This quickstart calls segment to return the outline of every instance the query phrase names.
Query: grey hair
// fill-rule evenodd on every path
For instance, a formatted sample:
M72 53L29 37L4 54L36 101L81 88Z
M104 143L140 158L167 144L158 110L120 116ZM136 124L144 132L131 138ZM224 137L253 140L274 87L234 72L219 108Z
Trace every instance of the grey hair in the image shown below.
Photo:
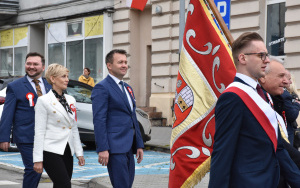
M284 65L284 62L281 58L274 56L271 55L269 56L270 62L274 61L279 63L283 65ZM265 71L265 72L267 75L270 71L270 66L269 65L271 64L267 64Z

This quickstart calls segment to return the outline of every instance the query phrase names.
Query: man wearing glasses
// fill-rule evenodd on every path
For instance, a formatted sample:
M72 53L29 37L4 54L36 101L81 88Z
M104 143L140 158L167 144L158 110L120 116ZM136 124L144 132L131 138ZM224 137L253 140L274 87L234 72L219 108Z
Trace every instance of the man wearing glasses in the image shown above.
M211 158L211 167L209 187L214 188L226 187L227 188L246 188L261 187L272 188L277 187L281 170L289 183L293 187L300 187L300 171L290 158L282 143L282 138L279 131L278 123L275 112L268 103L258 82L258 78L265 76L265 70L270 62L268 53L265 45L260 35L256 33L244 33L233 42L232 47L232 54L237 70L236 76L233 83L230 84L222 94L218 100L215 109L216 133L215 131L213 150Z

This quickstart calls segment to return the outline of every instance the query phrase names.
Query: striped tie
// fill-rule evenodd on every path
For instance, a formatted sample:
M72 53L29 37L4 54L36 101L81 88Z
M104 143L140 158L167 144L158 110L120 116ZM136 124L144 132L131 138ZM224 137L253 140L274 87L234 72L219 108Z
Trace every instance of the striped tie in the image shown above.
M39 84L40 81L36 79L34 79L33 82L34 82L36 87L36 91L38 96L39 97L43 95L41 89L41 88Z

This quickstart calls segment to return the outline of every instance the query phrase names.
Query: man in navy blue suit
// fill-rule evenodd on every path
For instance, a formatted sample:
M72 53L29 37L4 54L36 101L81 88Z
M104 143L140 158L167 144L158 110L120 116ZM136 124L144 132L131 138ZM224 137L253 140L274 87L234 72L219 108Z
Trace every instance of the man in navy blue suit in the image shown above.
M7 85L6 98L2 115L0 125L0 149L7 151L10 146L10 136L12 131L13 141L17 146L21 154L25 170L23 182L23 188L37 188L41 175L37 173L33 170L33 151L34 133L35 115L34 106L39 95L46 94L51 89L51 85L47 83L46 79L41 77L45 68L45 61L43 56L35 52L27 54L26 58L25 67L26 75L23 77ZM39 85L38 91L35 83L34 83L35 79Z
M265 76L265 69L269 63L268 52L260 35L255 33L244 33L233 42L232 49L232 54L237 69L237 73L233 83L229 85L219 98L216 105L215 112L216 132L215 130L213 150L211 158L211 167L209 187L212 188L249 188L257 187L276 188L279 181L280 170L283 173L286 179L292 187L300 187L300 171L289 156L282 143L282 138L278 126L275 110L267 103L261 88L257 80L261 77Z
M98 153L98 162L102 165L107 167L112 185L116 188L130 188L133 183L135 171L135 164L133 154L136 154L137 162L140 163L143 158L143 142L135 112L136 107L134 94L132 89L128 84L124 83L123 78L127 72L128 68L126 51L122 50L111 50L106 57L106 64L109 72L108 76L93 88L92 95L93 118L96 146L96 150Z

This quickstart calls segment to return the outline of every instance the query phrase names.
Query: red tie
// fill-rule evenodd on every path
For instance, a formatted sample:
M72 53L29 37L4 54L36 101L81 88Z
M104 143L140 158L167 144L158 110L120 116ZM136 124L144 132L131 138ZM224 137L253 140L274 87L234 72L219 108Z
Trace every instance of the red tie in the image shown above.
M256 89L258 94L266 101L267 101L262 89L260 85L258 83Z

